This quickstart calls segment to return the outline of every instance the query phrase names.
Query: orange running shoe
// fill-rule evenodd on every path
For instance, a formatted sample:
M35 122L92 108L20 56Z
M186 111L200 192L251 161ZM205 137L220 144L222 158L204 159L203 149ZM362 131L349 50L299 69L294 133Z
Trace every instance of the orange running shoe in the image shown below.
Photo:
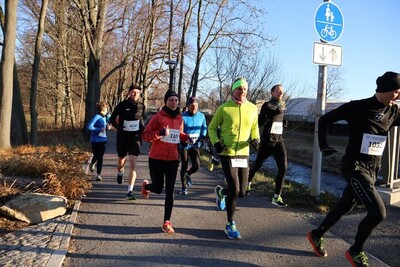
M162 229L162 231L166 233L171 234L175 233L175 232L170 221L168 220L164 222Z
M144 180L142 184L141 193L142 198L148 199L150 194L150 190L146 190L145 186L150 183L149 182L148 180Z

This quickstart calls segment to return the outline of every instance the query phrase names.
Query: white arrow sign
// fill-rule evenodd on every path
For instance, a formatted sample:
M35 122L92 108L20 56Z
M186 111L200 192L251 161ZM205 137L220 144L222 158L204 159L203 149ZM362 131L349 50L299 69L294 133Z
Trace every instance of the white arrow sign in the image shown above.
M341 66L342 64L342 46L337 45L333 45L324 43L320 43L314 42L313 51L313 63L320 65L326 65Z

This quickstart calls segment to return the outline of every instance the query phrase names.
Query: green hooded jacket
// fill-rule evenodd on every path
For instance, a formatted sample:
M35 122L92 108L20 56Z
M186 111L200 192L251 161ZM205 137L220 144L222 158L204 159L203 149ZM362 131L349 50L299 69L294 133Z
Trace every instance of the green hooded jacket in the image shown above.
M218 107L213 117L212 118L208 128L210 140L213 145L220 140L226 148L220 155L225 156L249 156L249 141L255 139L260 139L258 124L258 111L256 105L248 101L240 105L231 100ZM218 129L220 126L220 136L218 133Z

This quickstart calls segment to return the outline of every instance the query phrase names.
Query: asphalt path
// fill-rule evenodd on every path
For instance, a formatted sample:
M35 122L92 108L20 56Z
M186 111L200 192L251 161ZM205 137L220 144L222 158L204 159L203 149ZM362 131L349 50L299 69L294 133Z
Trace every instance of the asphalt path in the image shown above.
M82 201L67 255L62 266L272 266L350 266L344 255L350 244L332 233L328 233L325 237L326 246L329 255L326 259L315 256L306 237L306 232L315 227L297 213L289 208L279 208L270 204L270 197L251 195L245 198L239 199L235 216L237 227L242 236L242 240L229 240L223 230L226 223L226 212L217 210L214 191L215 185L223 183L223 178L208 170L203 165L201 170L192 176L193 184L187 196L179 196L180 182L179 175L176 183L174 207L171 220L176 233L169 235L161 231L164 211L164 192L159 195L152 193L149 199L140 199L140 185L144 179L149 179L147 144L143 143L142 152L138 159L138 177L133 191L139 199L134 201L126 200L127 178L121 186L116 181L116 169L115 134L110 132L103 170L103 181L93 181L93 188ZM370 266L388 266L370 254Z

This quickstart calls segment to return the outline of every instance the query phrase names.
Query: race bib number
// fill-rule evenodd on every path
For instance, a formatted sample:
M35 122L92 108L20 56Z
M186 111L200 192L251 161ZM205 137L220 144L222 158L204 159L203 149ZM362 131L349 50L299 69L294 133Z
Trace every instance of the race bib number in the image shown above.
M283 132L283 123L281 122L274 122L272 123L271 132L273 134L282 134Z
M370 155L381 156L383 153L386 143L386 136L375 135L371 134L366 134L366 132L363 136L360 153Z
M232 167L245 168L247 168L248 164L246 163L248 163L247 159L243 159L245 158L241 159L231 159L231 163Z
M98 135L98 136L103 137L107 137L106 132L107 131L101 131Z
M135 120L131 121L124 120L123 126L123 130L126 131L138 131L139 129L139 120Z
M181 143L180 142L180 130L174 129L169 129L170 134L167 136L163 136L161 137L161 141L168 143L177 144Z
M199 137L199 134L188 134L189 136L193 141L193 143L195 143Z

